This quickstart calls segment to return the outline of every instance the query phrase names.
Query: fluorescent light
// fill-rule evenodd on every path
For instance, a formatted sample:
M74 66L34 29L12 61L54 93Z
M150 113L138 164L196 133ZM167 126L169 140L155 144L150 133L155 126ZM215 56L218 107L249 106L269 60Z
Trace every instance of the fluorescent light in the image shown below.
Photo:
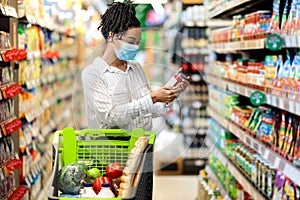
M133 3L136 4L153 4L153 2L154 0L133 0ZM155 0L156 5L157 4L165 4L169 1L167 0ZM116 3L116 1L120 2L122 2L125 0L115 0Z
M153 8L156 13L161 15L164 14L165 10L163 6L162 5L162 4L155 2L156 3L151 3L151 4Z

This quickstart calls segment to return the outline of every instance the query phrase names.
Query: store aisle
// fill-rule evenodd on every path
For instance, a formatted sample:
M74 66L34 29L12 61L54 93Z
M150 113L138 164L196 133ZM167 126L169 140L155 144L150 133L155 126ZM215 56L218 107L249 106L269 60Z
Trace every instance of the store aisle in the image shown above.
M186 176L182 175L155 175L154 178L154 184L153 189L154 193L153 196L153 200L195 200L197 196L197 176L193 176L189 175Z

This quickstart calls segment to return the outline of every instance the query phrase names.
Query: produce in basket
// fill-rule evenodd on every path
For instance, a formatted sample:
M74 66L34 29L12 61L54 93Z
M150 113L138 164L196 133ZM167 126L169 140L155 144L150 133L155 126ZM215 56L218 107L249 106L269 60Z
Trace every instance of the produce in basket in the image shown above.
M99 177L95 179L94 178L93 189L96 194L98 194L99 193L102 187L102 184L106 183L111 185L111 181L110 181L109 177L105 176L100 176L102 177Z
M113 179L121 177L122 175L123 170L120 163L118 162L114 162L116 163L112 163L106 166L106 175L111 179Z
M82 185L82 181L84 178L86 174L85 172L86 168L84 164L82 164L72 163L72 164L62 167L59 172L59 187L60 191L66 194L79 194L79 191Z
M87 175L88 177L93 179L97 178L101 176L101 171L97 168L92 168L88 170L87 171Z

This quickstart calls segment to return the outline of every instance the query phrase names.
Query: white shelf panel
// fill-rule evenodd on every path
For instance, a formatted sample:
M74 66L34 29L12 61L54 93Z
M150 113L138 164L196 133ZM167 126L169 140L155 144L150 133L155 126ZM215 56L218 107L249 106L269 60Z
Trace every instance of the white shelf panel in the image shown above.
M226 129L233 133L235 135L244 143L248 145L255 150L260 154L273 165L288 177L295 183L299 185L300 183L300 169L298 168L294 165L281 156L276 153L272 150L268 148L265 144L249 135L243 130L228 120L227 120L214 111L210 108L207 108L207 113L216 121Z
M232 0L232 1L228 3L225 5L219 6L219 8L214 9L209 12L209 18L212 18L217 16L225 12L235 8L236 7L243 4L247 2L249 2L252 0Z
M249 40L233 42L219 43L215 43L209 44L209 49L220 53L224 53L236 51L254 49L264 49L265 47L266 39L257 39L253 40Z

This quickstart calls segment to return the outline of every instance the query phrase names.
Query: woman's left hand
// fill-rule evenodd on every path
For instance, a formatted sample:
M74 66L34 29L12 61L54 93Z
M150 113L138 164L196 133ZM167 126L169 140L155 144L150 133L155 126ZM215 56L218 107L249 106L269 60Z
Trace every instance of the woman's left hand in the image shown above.
M189 81L185 80L182 81L182 82L178 84L175 88L175 95L176 93L178 97L179 95L179 94L185 91L189 85L190 84Z

